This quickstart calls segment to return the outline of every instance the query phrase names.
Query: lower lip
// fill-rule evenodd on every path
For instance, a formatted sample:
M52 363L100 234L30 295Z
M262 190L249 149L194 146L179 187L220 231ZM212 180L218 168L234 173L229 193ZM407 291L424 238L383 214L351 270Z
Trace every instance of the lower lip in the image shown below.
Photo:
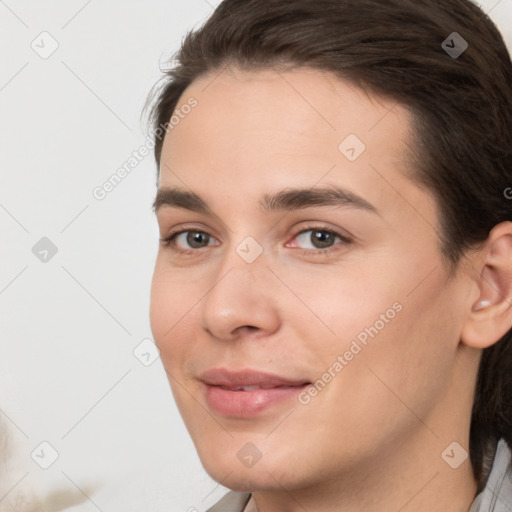
M211 409L219 414L230 417L243 418L253 417L269 408L295 396L308 386L308 384L302 386L292 387L283 387L245 391L232 391L224 389L218 386L205 385L206 391L206 400Z

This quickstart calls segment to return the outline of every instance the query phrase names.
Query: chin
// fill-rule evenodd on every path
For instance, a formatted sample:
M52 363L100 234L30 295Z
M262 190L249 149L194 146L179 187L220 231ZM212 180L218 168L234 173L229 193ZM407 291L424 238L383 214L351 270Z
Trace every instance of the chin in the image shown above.
M225 487L240 492L252 492L262 490L278 490L283 488L292 489L301 486L301 477L297 470L297 466L289 462L290 458L285 456L268 458L263 454L261 458L250 467L243 464L238 456L239 450L226 450L221 453L214 452L204 453L198 452L202 465L210 477Z
M251 492L265 490L278 489L282 487L264 470L257 470L254 468L241 472L232 468L220 471L218 467L211 469L204 467L211 478L223 486L234 491L243 492Z

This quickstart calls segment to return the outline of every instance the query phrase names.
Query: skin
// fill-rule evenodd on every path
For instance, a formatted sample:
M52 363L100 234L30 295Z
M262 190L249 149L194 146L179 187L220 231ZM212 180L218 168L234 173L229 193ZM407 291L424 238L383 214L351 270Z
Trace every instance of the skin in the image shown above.
M150 316L153 332L177 405L207 473L230 489L253 492L249 511L307 511L466 512L475 496L476 483L462 449L469 451L469 423L480 350L494 343L512 324L510 305L512 274L512 231L510 222L497 226L483 249L468 254L453 276L438 247L439 218L433 196L406 176L412 170L406 147L411 139L411 113L394 101L372 95L329 74L305 69L244 71L232 67L197 79L183 94L178 109L193 95L199 105L165 136L161 160L159 189L174 186L197 193L209 204L214 216L164 205L156 211L161 238L180 228L207 233L203 247L190 247L185 234L176 238L176 246L160 245L152 283ZM352 341L398 302L403 308L306 406L292 398L250 419L226 418L208 407L198 375L209 368L252 369L315 382L349 349ZM263 195L289 187L315 187L341 185L375 206L378 214L349 206L317 206L289 211L264 212L257 204ZM367 149L352 163L337 148L349 134L356 134ZM246 263L235 250L248 235L254 238L264 251L253 263ZM241 463L236 454L249 441L263 454L260 460L250 469ZM313 235L326 229L349 235L352 243L334 237L330 250L315 245ZM455 470L440 455L453 442L459 443L454 456L465 461ZM476 305L484 299L493 305L480 309Z

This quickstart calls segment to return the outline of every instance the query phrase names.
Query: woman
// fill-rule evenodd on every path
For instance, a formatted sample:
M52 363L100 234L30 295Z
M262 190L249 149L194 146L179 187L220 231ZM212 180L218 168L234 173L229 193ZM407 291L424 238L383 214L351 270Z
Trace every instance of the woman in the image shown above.
M218 482L233 490L210 511L406 511L503 512L512 508L512 330L512 65L502 37L487 16L469 0L268 0L224 0L203 27L187 36L152 108L159 184L154 206L162 237L152 283L151 325L176 401L206 471Z

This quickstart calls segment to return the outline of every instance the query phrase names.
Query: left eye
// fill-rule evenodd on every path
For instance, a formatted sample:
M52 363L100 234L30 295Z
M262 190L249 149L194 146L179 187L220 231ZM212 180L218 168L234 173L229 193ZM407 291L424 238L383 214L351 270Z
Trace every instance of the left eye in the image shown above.
M301 245L306 244L311 246L301 247L307 249L324 249L332 247L338 238L339 241L349 241L337 233L329 230L319 229L309 229L303 231L296 236L294 240L298 240Z

